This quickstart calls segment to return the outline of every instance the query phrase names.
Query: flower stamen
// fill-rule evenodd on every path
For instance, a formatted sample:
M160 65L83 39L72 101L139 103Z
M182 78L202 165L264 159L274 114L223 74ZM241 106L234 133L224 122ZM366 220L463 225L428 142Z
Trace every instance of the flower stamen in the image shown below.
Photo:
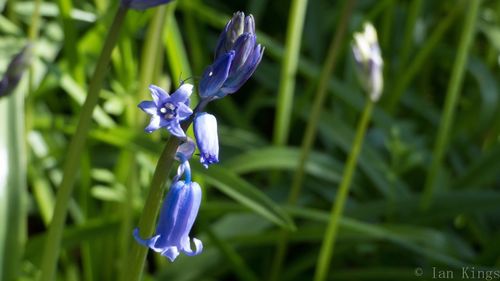
M164 118L167 120L171 120L175 118L177 115L177 106L169 102L168 102L164 104L164 105L160 110L161 113L164 114Z

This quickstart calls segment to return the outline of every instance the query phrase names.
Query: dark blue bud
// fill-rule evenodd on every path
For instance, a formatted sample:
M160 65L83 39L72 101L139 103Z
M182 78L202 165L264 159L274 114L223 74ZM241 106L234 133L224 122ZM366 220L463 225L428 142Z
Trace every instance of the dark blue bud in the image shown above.
M234 68L230 69L228 77L220 91L225 95L234 93L240 89L243 85L252 75L255 71L261 60L263 55L264 49L261 45L254 45L248 55L246 54L240 54L241 61L239 65L235 64Z
M18 54L16 54L10 62L4 75L0 83L0 97L8 95L13 91L18 84L22 77L24 72L29 65L31 60L32 52L32 48L31 44L27 44Z
M247 16L242 12L237 12L226 25L219 38L215 54L215 63L208 67L205 72L200 83L200 94L202 98L209 99L221 98L227 95L237 92L254 72L262 59L264 48L257 44L257 38L255 32L255 23L252 15ZM228 53L234 54L234 59L228 60ZM227 65L229 67L227 75L221 70L226 70ZM215 75L217 69L221 69L220 75Z
M199 86L199 90L201 98L214 98L219 96L221 87L228 77L229 71L233 60L235 56L235 51L229 51L229 52L218 58L215 63L207 67L200 81Z
M233 49L236 42L241 35L245 33L249 33L255 35L255 25L254 20L252 15L247 16L242 12L235 12L232 18L226 25L223 32L219 36L218 42L215 53L215 57L216 59L227 52Z

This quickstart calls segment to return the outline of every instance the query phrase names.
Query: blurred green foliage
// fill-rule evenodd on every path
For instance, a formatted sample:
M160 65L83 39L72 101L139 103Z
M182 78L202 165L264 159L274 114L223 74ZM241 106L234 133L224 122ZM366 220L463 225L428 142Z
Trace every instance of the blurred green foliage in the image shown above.
M283 63L293 58L284 56L291 1L269 1L177 0L163 8L129 12L109 68L78 173L62 243L57 280L127 280L125 262L132 242L132 231L143 208L154 166L168 136L165 132L148 135L142 131L147 118L135 105L148 97L147 85L151 83L172 89L183 79L196 83L213 56L218 33L235 10L254 14L260 43L266 47L265 57L254 76L238 93L210 104L209 111L218 117L221 148L220 165L207 170L192 162L195 177L204 189L204 200L193 232L205 243L204 253L195 257L182 256L172 264L158 254L149 253L143 280L268 280L282 230L288 231L288 250L279 280L312 280L326 225L366 97L356 79L350 47L352 33L359 30L364 21L372 21L378 32L385 65L383 97L374 109L344 213L330 271L331 280L421 280L432 277L432 268L455 271L455 280L461 280L462 266L474 266L476 270L500 270L500 95L500 0L482 0L451 129L431 205L422 211L421 197L431 161L444 103L467 13L469 0L358 0L349 21L317 127L317 137L305 167L305 175L297 205L285 204L299 163L302 142L330 41L338 27L341 8L345 1L311 0L307 3L296 76L281 76ZM51 0L41 1L39 30L30 71L13 94L0 100L0 280L36 280L39 273L46 230L52 216L55 194L60 183L69 139L75 131L88 84L119 1L99 0L91 1ZM9 60L27 43L36 1L0 0L0 74L4 73ZM272 145L277 131L274 121L280 105L277 95L282 79L294 79L289 134L282 145ZM415 273L415 268L423 268L424 278Z

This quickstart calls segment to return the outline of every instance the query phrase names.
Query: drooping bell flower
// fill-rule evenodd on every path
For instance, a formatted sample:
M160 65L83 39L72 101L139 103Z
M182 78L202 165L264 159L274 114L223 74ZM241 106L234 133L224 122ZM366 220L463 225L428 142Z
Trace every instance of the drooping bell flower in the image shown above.
M192 92L193 85L184 82L172 95L170 95L158 86L152 85L149 88L154 101L144 101L139 104L138 107L151 116L151 120L149 124L145 129L146 132L150 133L162 127L166 128L171 134L180 138L185 138L186 136L180 125L180 122L188 118L193 113L189 106L190 101L189 98Z
M203 251L203 244L199 239L193 238L194 250L192 249L189 234L196 218L200 206L202 193L199 185L195 182L191 182L191 174L188 161L184 161L179 168L177 179L183 172L185 176L185 181L175 181L168 192L161 209L158 224L154 236L148 239L141 239L138 227L134 231L134 236L137 242L166 257L173 262L181 252L189 256L197 255Z
M164 4L166 4L172 1L173 0L122 0L122 6L125 7L132 9L139 10L144 10Z
M383 62L375 28L369 23L365 23L363 33L354 33L354 41L352 45L352 49L354 56L358 76L363 86L369 95L370 99L374 102L378 101L382 93L383 87Z
M24 72L28 66L31 60L32 52L32 48L31 44L27 44L18 54L16 54L10 62L0 83L0 97L8 95L13 91L18 84L22 77Z
M209 165L220 162L218 159L219 149L217 127L217 121L214 115L203 112L196 114L194 121L194 132L199 151L200 151L200 161L202 165L207 169Z
M220 35L215 54L215 62L205 70L200 82L200 96L205 99L217 99L236 92L249 79L256 69L262 59L264 48L256 42L255 26L253 16L251 15L245 17L244 12L236 12L233 17L226 25L224 30Z

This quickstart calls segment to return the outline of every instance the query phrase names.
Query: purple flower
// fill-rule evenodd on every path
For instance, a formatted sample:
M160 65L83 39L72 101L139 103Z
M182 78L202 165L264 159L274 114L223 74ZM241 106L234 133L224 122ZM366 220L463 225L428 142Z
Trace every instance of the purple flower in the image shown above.
M29 65L32 55L32 48L31 44L27 44L18 54L16 54L10 62L0 83L0 97L5 96L11 93L15 88L18 84L22 77L25 70Z
M211 65L207 67L201 79L199 84L200 96L204 98L219 97L225 96L220 90L227 79L229 74L230 67L236 53L232 50L222 55Z
M139 104L138 107L151 116L151 120L149 124L145 129L146 132L150 133L164 126L171 134L184 139L186 136L180 125L180 121L187 119L192 113L192 111L189 107L189 97L192 91L193 85L186 83L180 86L172 95L170 95L158 86L152 85L149 88L154 101L144 101Z
M200 186L196 183L186 179L186 182L182 181L176 181L169 190L166 198L163 203L157 228L154 236L145 240L140 237L138 227L134 231L134 236L137 242L157 252L166 257L173 262L181 251L190 257L201 253L203 246L202 242L195 238L192 239L196 250L192 250L189 234L193 225L199 209L202 194Z
M217 128L217 122L215 116L204 112L196 114L194 121L194 132L197 144L200 151L200 161L203 166L208 169L208 165L219 162L218 157L219 150Z
M221 98L227 95L235 92L249 79L256 69L262 59L264 48L256 42L255 26L253 16L249 14L246 18L243 12L236 12L233 17L226 25L224 30L220 35L215 54L215 62L205 70L200 82L200 97L207 99L212 99Z
M140 10L144 10L149 8L154 7L171 2L173 0L122 0L122 6L133 9Z

